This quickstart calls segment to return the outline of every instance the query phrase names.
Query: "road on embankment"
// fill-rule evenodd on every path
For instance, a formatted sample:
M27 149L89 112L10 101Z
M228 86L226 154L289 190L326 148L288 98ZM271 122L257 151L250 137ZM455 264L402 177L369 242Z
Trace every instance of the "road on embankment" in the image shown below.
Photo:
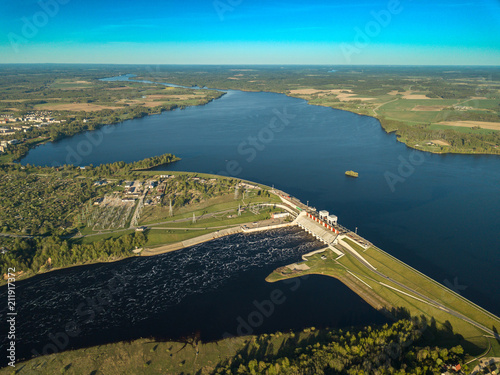
M460 313L446 306L439 302L434 300L394 279L393 279L374 268L367 262L361 259L354 254L351 250L346 247L342 246L342 250L349 253L356 259L360 261L360 263L370 271L383 278L393 283L424 300L428 303L464 321L469 323L487 333L495 337L499 335L492 330ZM447 291L447 287L442 286L441 287ZM374 281L382 285L384 284L375 280ZM399 261L404 265L407 266L404 262Z

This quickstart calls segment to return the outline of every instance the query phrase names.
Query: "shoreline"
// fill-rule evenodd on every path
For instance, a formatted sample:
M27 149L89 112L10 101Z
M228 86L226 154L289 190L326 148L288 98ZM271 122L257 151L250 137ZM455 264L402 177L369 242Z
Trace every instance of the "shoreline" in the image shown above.
M229 236L240 233L252 233L277 229L293 226L295 224L289 223L281 223L273 225L269 225L248 229L244 229L244 227L252 224L252 222L248 223L245 223L199 236L186 240L174 243L151 248L144 248L137 256L153 256L171 252L181 250L193 246L220 238ZM264 220L259 223L265 222Z
M180 250L203 243L209 242L216 239L229 236L240 233L252 233L282 228L294 225L291 223L270 225L254 228L246 232L242 227L246 225L251 225L253 222L248 223L238 224L238 225L199 236L190 239L169 244L161 245L156 247L148 248L144 247L140 253L133 253L127 256L103 260L97 260L92 262L72 264L67 266L54 268L33 274L25 272L21 275L16 276L16 281L26 280L37 276L47 274L51 272L73 268L100 264L113 263L136 257L153 256L159 255ZM0 288L7 285L7 281L3 277L0 281Z
M397 308L393 305L379 296L375 293L370 293L362 288L354 279L352 280L323 273L317 272L309 272L305 274L308 275L314 275L330 277L340 281L343 284L362 299L373 308L385 316L394 319L394 317L387 312L390 311L390 308ZM290 278L286 277L276 280L268 280L268 277L264 280L269 283L274 283L286 280L297 277L304 276L304 275L298 275Z
M159 113L149 113L145 115L138 115L128 119L121 120L107 124L96 124L94 129L82 129L82 130L70 135L63 135L55 140L50 140L50 137L42 141L35 144L31 148L30 145L24 154L17 158L12 158L10 162L5 163L17 163L21 164L21 162L29 153L32 150L39 146L41 146L51 142L58 142L71 137L88 132L98 131L99 130L106 126L111 126L120 124L130 120L135 120L150 116L161 115L166 112L171 112L177 110L183 110L192 107L204 106L210 104L210 103L223 97L225 94L224 92L220 97L216 98L212 98L205 103L196 104L188 105L182 104L168 109L164 108L160 109Z
M500 156L500 153L477 152L455 151L434 151L418 148L414 146L410 145L401 139L401 137L397 136L397 129L389 131L382 125L382 120L374 115L370 115L362 113L355 112L355 111L342 108L338 108L327 105L318 104L310 103L310 101L306 99L282 93L284 95L291 98L301 99L306 101L308 105L318 106L326 108L331 108L337 110L348 112L361 116L370 117L375 119L378 121L381 128L385 133L389 135L393 133L396 135L396 141L405 145L409 148L415 150L432 154L439 155L476 155L480 156L487 155L493 155Z
M92 130L83 130L71 135L64 136L54 141L46 140L31 147L21 156L16 159L12 159L10 163L21 163L22 159L24 159L32 149L50 142L54 142L75 136L86 132L99 130L105 126L118 125L127 121L154 115L158 115L178 109L182 110L182 109L207 105L225 96L228 90L252 93L267 93L282 94L289 98L304 100L308 105L317 106L348 112L360 116L370 117L378 121L380 126L385 133L389 135L398 131L396 130L387 131L382 123L382 120L374 115L355 112L355 111L343 108L337 108L329 105L315 104L306 99L282 92L259 90L229 89L207 88L205 89L222 92L222 95L217 98L213 98L205 103L193 105L183 105L168 109L161 109L159 113L150 113L144 116L139 116L128 119L122 120L108 124L99 124ZM396 135L396 141L400 143L405 144L408 148L419 151L437 155L445 155L449 154L460 155L495 155L500 156L500 153L453 151L434 151L422 149L408 144ZM172 85L172 83L158 82L151 82L151 84L155 84L160 83L166 85ZM184 88L191 89L190 87L177 85ZM136 81L129 78L130 83Z

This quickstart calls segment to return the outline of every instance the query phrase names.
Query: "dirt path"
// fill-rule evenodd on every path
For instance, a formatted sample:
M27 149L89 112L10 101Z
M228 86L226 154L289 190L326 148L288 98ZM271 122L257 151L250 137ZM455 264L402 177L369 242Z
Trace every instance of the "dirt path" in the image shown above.
M372 109L373 112L375 116L378 116L378 113L376 111L381 107L389 103L399 100L399 98L394 98L396 99L390 100L390 101L379 104L378 106Z

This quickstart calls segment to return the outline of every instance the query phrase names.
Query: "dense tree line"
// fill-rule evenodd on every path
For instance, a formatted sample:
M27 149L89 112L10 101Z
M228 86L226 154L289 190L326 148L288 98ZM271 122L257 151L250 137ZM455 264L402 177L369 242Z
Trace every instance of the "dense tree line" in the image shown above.
M95 166L91 165L86 167L80 173L86 176L101 176L103 177L116 175L125 176L130 174L135 171L147 170L156 167L172 163L181 159L173 155L168 153L157 156L155 156L138 161L129 163L122 161ZM67 168L76 168L72 166L64 166Z
M80 244L62 239L56 236L29 239L25 238L0 238L0 247L4 247L8 250L0 259L0 265L2 274L6 274L8 267L14 267L18 273L20 271L37 273L51 269L89 262L104 261L117 259L130 256L133 249L144 246L146 239L145 235L141 232L137 232L132 234L128 234L115 239L113 238L94 242L87 244Z
M427 142L438 139L448 142L451 146L441 146L442 152L467 153L481 153L500 154L500 131L476 132L462 132L450 129L433 129L428 125L409 125L393 120L382 119L381 123L384 129L389 132L395 132L399 139L412 146L416 144L423 146Z
M218 366L214 372L218 374L288 374L299 375L350 374L354 375L371 374L399 374L429 375L443 372L444 366L463 363L464 351L460 345L448 349L435 346L428 346L422 337L440 334L435 325L428 325L427 320L423 317L397 321L396 323L378 328L367 327L351 331L321 331L305 340L290 338L284 339L278 349L273 347L276 343L276 337L280 337L280 333L252 338L245 348L234 357Z

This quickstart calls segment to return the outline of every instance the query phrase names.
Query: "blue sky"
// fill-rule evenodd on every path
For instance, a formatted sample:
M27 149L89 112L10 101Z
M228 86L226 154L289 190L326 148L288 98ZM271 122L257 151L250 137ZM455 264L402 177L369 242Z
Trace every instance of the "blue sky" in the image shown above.
M16 0L1 5L0 22L0 63L20 62L25 63L49 62L175 64L364 64L415 65L419 64L500 65L500 0L453 1L401 0L370 0L355 2L312 0L308 1L232 0L196 0L181 2L164 0L122 1L97 0Z

